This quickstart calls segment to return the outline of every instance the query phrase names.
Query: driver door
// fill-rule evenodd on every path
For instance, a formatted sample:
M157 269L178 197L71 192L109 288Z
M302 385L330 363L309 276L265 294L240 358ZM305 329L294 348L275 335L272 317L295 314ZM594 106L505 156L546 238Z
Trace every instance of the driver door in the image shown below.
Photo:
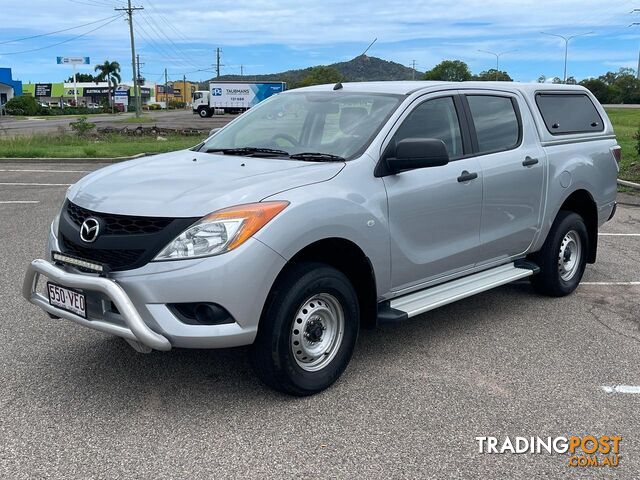
M482 174L478 160L468 156L471 152L470 135L464 120L462 104L455 92L419 99L406 112L385 151L393 151L395 143L405 138L436 138L444 141L451 159L447 165L405 171L382 178L387 189L391 247L391 257L392 287L394 291L409 289L428 282L442 281L473 268L480 251L480 219L482 204Z

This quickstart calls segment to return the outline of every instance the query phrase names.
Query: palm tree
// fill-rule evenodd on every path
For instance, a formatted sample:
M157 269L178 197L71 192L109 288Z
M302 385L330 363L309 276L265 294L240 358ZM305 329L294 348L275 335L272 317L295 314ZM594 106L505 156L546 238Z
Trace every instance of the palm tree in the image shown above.
M114 105L112 92L118 85L121 81L120 70L120 64L116 61L111 62L105 59L104 64L96 65L94 71L99 72L99 73L95 78L95 82L108 81L109 87L109 101L112 113L114 112Z

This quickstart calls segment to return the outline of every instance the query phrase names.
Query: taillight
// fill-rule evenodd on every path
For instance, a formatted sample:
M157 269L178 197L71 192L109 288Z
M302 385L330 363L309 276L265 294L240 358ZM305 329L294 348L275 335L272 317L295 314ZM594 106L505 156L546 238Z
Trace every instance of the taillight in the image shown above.
M621 147L619 146L614 146L616 147L612 147L611 150L613 156L618 164L620 163L621 157Z

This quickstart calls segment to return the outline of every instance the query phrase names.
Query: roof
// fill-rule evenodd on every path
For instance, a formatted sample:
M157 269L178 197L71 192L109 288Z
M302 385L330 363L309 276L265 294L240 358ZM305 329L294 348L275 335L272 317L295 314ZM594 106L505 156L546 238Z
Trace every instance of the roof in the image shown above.
M524 93L532 93L543 90L550 90L557 91L561 90L574 91L584 91L584 87L573 85L538 83L503 82L478 81L458 82L429 81L380 81L376 82L346 82L342 83L342 91L349 92L382 93L408 95L417 91L436 90L443 87L448 88L481 89L498 89L506 91L518 91ZM326 91L333 90L335 84L326 84L296 89L296 91Z

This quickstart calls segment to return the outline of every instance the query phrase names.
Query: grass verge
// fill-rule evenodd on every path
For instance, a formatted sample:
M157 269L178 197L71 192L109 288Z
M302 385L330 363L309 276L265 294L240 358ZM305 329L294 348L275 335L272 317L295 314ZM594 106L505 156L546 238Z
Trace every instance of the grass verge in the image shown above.
M37 158L45 157L60 158L78 158L115 157L128 156L143 153L161 153L189 148L197 144L202 139L198 137L178 135L168 135L165 140L159 140L155 137L144 136L138 137L112 134L104 136L98 139L92 138L82 138L72 135L36 135L28 137L0 138L0 157Z
M129 117L117 120L115 123L130 124L152 123L156 121L155 119L147 115L140 115L142 116L136 118L135 116L131 117Z
M632 137L640 127L640 109L623 109L609 108L607 113L613 125L616 136L619 144L622 148L622 158L620 164L620 169L619 178L625 180L640 183L640 159L636 148L636 140Z

